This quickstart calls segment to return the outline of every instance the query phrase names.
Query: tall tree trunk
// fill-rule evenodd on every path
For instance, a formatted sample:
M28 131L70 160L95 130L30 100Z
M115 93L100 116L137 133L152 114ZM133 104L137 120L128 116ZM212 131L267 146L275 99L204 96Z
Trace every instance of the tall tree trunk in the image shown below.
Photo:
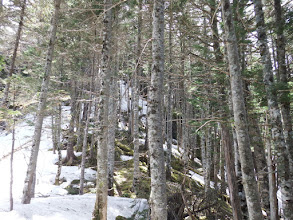
M211 162L212 150L211 129L212 128L208 127L205 129L206 137L206 152L205 150L206 155L206 159L205 176L205 190L206 196L210 196L209 195L211 184L211 166L212 160Z
M15 63L20 40L21 36L21 32L22 32L24 16L25 16L26 0L23 0L21 4L20 20L19 22L18 29L16 34L16 38L15 42L14 49L12 57L9 71L8 76L9 77L7 82L5 86L3 99L2 100L2 106L8 105L8 98L10 86L10 81L12 76L14 72L15 67ZM1 10L2 8L2 2L1 4Z
M13 115L12 133L12 143L11 150L10 167L10 211L14 210L13 209L13 177L13 162L14 158L15 140L15 128L16 120ZM16 91L14 91L13 94L13 110L15 110L15 104L16 94L15 96Z
M258 183L261 201L262 208L267 212L268 216L270 211L269 190L268 171L267 163L265 155L265 149L264 144L262 138L261 132L258 126L257 116L252 113L248 113L249 115L249 122L250 126L249 129L251 145L253 146L254 150L254 154L256 167L255 167Z
M84 134L83 135L82 153L81 170L80 181L80 185L79 194L82 195L84 194L84 184L85 176L84 178L85 172L86 152L88 144L87 139L89 124L90 115L91 111L91 103L84 103L84 111L87 112L83 114L84 116L85 123L83 127Z
M231 137L231 133L228 128L226 124L221 124L222 135L222 143L225 150L225 158L227 173L227 174L229 193L231 204L233 211L233 219L236 220L242 220L242 215L241 210L240 201L238 193L238 189L237 180L236 176L234 163L235 163L233 155L233 147Z
M10 168L10 211L14 210L13 209L13 163L14 155L15 139L15 119L13 119L12 137L12 144L11 151Z
M225 25L225 29L226 43L229 65L230 79L232 94L232 98L234 118L237 136L241 164L242 178L245 191L248 208L249 216L250 220L259 220L263 219L261 208L259 195L255 178L254 167L251 165L253 164L252 155L249 142L248 128L246 116L246 112L240 67L239 62L239 58L236 38L231 9L229 0L221 0L222 4L223 14L223 18Z
M73 135L75 134L74 130L76 118L77 110L77 89L76 82L77 81L73 80L71 82L71 116L69 124L68 140L67 149L67 153L63 163L69 165L69 166L72 165L77 158L74 153L75 136Z
M290 177L290 164L292 164L290 160L290 155L288 158L288 149L286 149L286 144L284 140L284 137L282 128L281 115L278 104L276 91L275 86L271 60L269 49L267 41L268 41L266 31L264 17L263 6L261 0L253 0L254 4L254 8L256 16L256 23L261 59L263 67L263 80L265 85L266 95L268 102L268 106L270 118L270 122L272 135L272 141L277 151L278 177L280 181L280 185L282 194L283 216L285 220L293 219L293 200L292 181L292 177Z
M277 50L278 72L278 79L281 86L280 99L280 104L283 122L283 126L284 136L286 144L289 154L288 154L290 165L291 177L293 174L293 140L292 119L290 113L290 94L288 86L288 76L286 64L286 53L285 49L286 45L286 40L284 34L284 29L285 21L283 16L281 4L281 0L274 0L275 16L275 22L277 37L277 45L276 43Z
M56 34L59 15L61 0L55 0L55 11L53 17L51 26L52 26L48 48L46 62L45 71L40 94L40 98L38 106L36 119L35 124L35 128L31 153L30 159L26 176L24 185L22 201L23 204L29 204L32 196L30 192L34 191L34 186L33 182L36 172L36 168L38 155L40 143L42 127L44 114L47 98L48 89L51 72L52 62L55 42L56 38Z
M164 63L164 0L154 0L153 11L152 53L153 61L151 78L151 82L149 90L148 111L148 133L149 143L150 159L151 181L151 193L150 197L151 215L151 219L156 220L167 220L166 182L165 165L162 137L162 118L163 114L162 107L162 91L163 85Z
M104 26L103 33L103 44L102 51L101 68L100 77L101 81L100 88L100 93L98 107L98 122L99 122L97 130L98 147L97 148L97 187L95 209L94 207L93 218L95 220L107 220L107 207L108 185L108 139L108 114L109 94L109 90L111 70L111 49L112 27L112 0L104 0L104 17L103 22Z
M137 59L133 81L134 83L132 90L133 90L133 131L134 157L134 162L133 183L133 189L136 194L138 193L138 188L140 176L139 161L139 114L138 110L139 104L139 89L140 87L139 78L141 75L141 55L142 57L141 50L141 40L142 18L142 0L139 0L138 5L138 9L137 34L137 49L136 53Z
M172 34L173 18L172 1L170 2L169 13L169 17L170 15L169 22L169 31L168 35L169 41L169 62L170 68L169 66L168 83L168 89L166 101L166 125L166 140L167 144L166 161L166 178L167 180L171 180L172 169L171 165L172 147L172 107L172 85L171 81L173 70L173 66L172 68L173 62L173 54L172 56L173 50L172 51L173 43Z
M55 125L56 119L56 115L55 110L53 107L53 112L51 116L51 126L52 138L53 150L53 154L57 153L56 152L57 145L56 136L56 123Z
M114 190L113 186L114 182L114 171L115 151L115 139L117 123L117 107L118 91L118 87L117 80L115 76L113 76L111 80L111 87L110 91L112 91L112 94L109 99L109 115L108 142L108 184L109 194L110 196L114 196ZM118 65L118 62L115 64Z
M61 144L61 134L62 110L61 104L58 104L58 106L57 111L58 109L56 120L56 138L58 157L58 166L56 175L55 180L55 185L59 185L60 183L60 178L62 165L62 161Z
M269 187L270 207L270 220L279 220L278 209L277 189L276 175L275 170L274 164L272 158L272 153L271 144L270 137L271 139L271 134L269 131L269 130L268 126L266 126L265 129L265 142L267 149L267 157L268 171ZM268 115L266 115L266 125L267 125L269 124L268 119Z

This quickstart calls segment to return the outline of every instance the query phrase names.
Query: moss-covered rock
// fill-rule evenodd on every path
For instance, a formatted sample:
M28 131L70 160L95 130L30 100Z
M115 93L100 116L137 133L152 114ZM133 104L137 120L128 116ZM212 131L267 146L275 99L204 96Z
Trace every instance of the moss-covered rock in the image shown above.
M75 186L71 185L67 186L65 189L69 192L67 193L71 195L75 195L79 194L79 188Z
M79 184L80 182L80 180L78 179L76 179L71 182L72 186L74 184Z
M119 148L120 148L120 151L121 149L123 153L122 154L130 156L133 156L133 151L131 147L131 143L129 146L124 144L119 141L115 141L115 146Z
M126 220L129 219L122 216L118 216L114 219L117 220Z

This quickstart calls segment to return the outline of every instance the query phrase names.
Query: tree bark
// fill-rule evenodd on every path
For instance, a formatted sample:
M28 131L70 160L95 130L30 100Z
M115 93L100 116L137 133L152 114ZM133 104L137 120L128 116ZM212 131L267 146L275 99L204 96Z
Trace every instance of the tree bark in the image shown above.
M84 184L85 176L84 178L85 172L86 152L88 144L87 141L88 130L89 126L89 122L91 110L91 103L83 103L85 104L83 105L88 107L84 107L84 111L86 111L87 112L83 114L83 120L85 120L85 123L83 127L84 131L83 137L82 152L81 170L80 181L80 187L79 194L82 195L84 194Z
M270 53L267 41L268 41L266 31L264 17L263 6L261 0L254 0L254 8L256 16L256 23L261 60L263 67L263 80L265 85L266 95L268 103L268 107L269 111L272 136L272 141L277 151L278 175L280 182L280 186L282 194L283 216L285 220L293 219L293 200L292 181L292 177L290 177L290 164L292 164L290 160L290 155L287 148L285 142L282 128L281 115L277 99L277 94L275 86Z
M274 164L272 158L272 153L269 128L266 125L265 130L265 137L266 141L265 142L267 150L267 154L268 174L269 184L270 212L270 220L279 220L278 209L277 189L276 175L275 170ZM268 115L266 115L266 124L268 125Z
M252 113L249 113L249 123L250 125L249 130L251 139L250 140L252 145L254 149L254 154L256 167L255 167L258 183L261 201L262 208L267 212L268 216L270 211L269 190L268 171L267 163L265 155L265 149L264 144L262 138L261 132L258 126L258 122L256 118L257 116Z
M255 178L254 168L252 165L253 163L249 140L247 119L246 118L246 112L240 67L236 36L233 22L231 9L229 0L221 0L223 12L223 18L225 27L226 45L229 64L230 81L231 85L232 95L233 111L239 149L239 152L241 164L242 178L247 200L248 210L250 220L259 220L263 219L261 208L259 195Z
M10 211L14 210L13 209L13 204L14 206L13 201L13 163L14 157L15 141L15 125L16 119L14 118L13 117L12 134L12 143L11 150L10 167ZM14 103L15 101L15 93L14 95Z
M140 176L139 161L139 114L138 110L139 104L139 88L140 86L139 82L139 78L141 74L141 60L140 58L142 54L141 53L141 39L142 17L142 0L139 0L138 5L138 9L137 32L137 49L136 53L137 59L134 75L134 79L133 80L134 84L132 88L133 92L133 135L134 153L133 157L134 161L133 183L133 189L136 194L138 193L138 188Z
M151 211L151 219L156 220L167 220L166 182L165 165L162 137L162 128L161 130L162 122L162 91L163 85L164 63L164 0L154 0L153 11L153 29L152 36L153 40L152 45L152 55L153 61L151 79L151 83L149 88L148 103L148 133L150 157L151 183L150 205Z
M101 81L100 88L100 92L98 104L98 122L99 122L97 130L98 147L97 148L97 184L96 201L92 219L97 220L107 220L107 207L108 185L108 119L109 90L111 70L111 49L112 27L112 0L104 0L103 38L102 56L101 63L100 79Z
M118 86L116 77L113 76L111 80L111 87L110 91L112 91L112 94L109 99L109 115L108 142L108 184L109 194L110 196L114 196L114 190L113 186L114 182L114 172L115 152L115 141L117 122L117 112Z
M76 82L77 81L73 80L71 82L71 116L69 124L68 135L67 153L65 158L63 162L63 164L65 164L69 166L72 165L77 158L74 153L75 136L73 135L75 134L74 130L76 118L77 110L77 89Z
M172 85L171 81L173 70L173 66L172 68L173 62L173 54L172 56L173 50L172 51L173 44L172 33L173 19L172 0L170 3L169 16L170 16L169 23L169 31L168 35L169 41L169 62L170 68L169 66L168 83L168 91L166 101L166 125L166 140L167 144L166 161L166 178L167 180L171 180L172 169L171 165L172 151L172 109Z
M238 193L238 189L237 180L236 176L234 163L235 163L233 155L233 147L231 137L231 133L228 128L226 124L221 124L222 135L222 143L225 150L225 158L227 173L228 184L229 192L230 199L233 212L233 219L236 220L242 220L242 215L241 210L240 201Z
M33 182L36 172L36 168L38 155L40 143L42 127L44 114L47 98L48 89L51 72L52 62L55 42L56 38L56 34L59 15L61 0L55 0L55 10L52 21L51 27L52 27L50 35L50 39L48 47L46 62L45 71L40 94L40 98L38 106L36 119L35 124L35 128L31 153L30 159L26 176L24 185L22 201L23 204L29 204L32 197L31 192L34 191L34 186Z
M57 119L55 125L56 123L56 144L58 155L58 164L57 173L55 179L55 185L59 185L60 183L60 178L62 165L62 161L61 144L61 133L62 111L61 104L59 104L58 107Z
M286 146L289 153L288 155L290 164L290 168L291 176L293 175L293 140L292 119L290 113L290 95L288 83L288 76L286 64L286 49L285 51L286 44L286 40L284 34L284 29L285 21L283 17L282 9L281 4L281 0L274 0L275 16L275 22L277 37L277 42L276 44L277 50L278 72L277 77L280 84L280 94L279 98L280 102L280 106L283 122L283 129Z

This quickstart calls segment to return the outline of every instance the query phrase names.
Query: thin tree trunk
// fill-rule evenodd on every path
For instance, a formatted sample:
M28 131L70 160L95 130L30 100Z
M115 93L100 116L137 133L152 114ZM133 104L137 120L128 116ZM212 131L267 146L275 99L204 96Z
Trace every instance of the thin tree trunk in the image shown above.
M77 160L77 158L74 153L74 145L75 141L74 132L74 126L76 118L77 110L77 100L76 82L77 81L73 80L71 82L71 116L69 124L68 135L67 153L65 158L63 162L63 164L70 166Z
M170 2L169 17L170 15L169 24L169 52L169 62L170 68L169 66L168 83L168 91L166 101L166 109L167 107L166 114L167 125L166 140L167 144L166 161L166 178L167 180L171 180L172 169L171 165L172 147L172 100L172 89L171 76L173 72L173 66L172 68L173 62L173 54L172 56L173 50L172 51L173 43L172 34L173 18L172 1Z
M92 135L90 149L90 159L93 159L94 157L94 149L96 142L96 136L97 136L95 127L96 127L95 125L92 133ZM95 105L94 110L94 116L93 114L94 120L93 118L94 122L94 125L98 124L97 123L97 106L96 97L93 98L94 107Z
M256 116L251 114L249 114L249 122L250 126L249 130L251 137L251 145L252 145L254 149L254 153L256 168L256 173L257 177L262 207L267 212L268 216L270 211L269 190L268 171L266 158L265 155L265 150L260 129L259 130L257 119L256 121Z
M268 126L266 126L265 128L265 132L266 136L265 137L266 141L265 141L267 149L267 154L268 174L269 184L270 212L270 220L279 220L278 210L278 206L277 191L276 178L275 171L272 159L272 152L270 138L270 134ZM266 124L268 125L268 114L266 117Z
M97 148L97 187L95 209L94 207L93 218L95 220L107 220L107 207L108 185L108 139L108 114L109 94L109 90L111 70L111 49L112 27L112 0L104 0L104 18L103 43L101 65L100 79L101 79L100 89L100 93L98 107L98 122L99 122L97 130L98 147Z
M286 44L286 40L284 34L284 25L285 21L283 16L281 4L281 0L274 0L275 16L275 22L277 37L277 45L276 43L277 50L278 72L278 79L281 85L280 100L280 107L282 115L284 136L286 144L289 154L288 154L290 165L291 177L293 174L293 138L292 121L290 113L290 95L288 83L288 76L286 64L286 49L285 51Z
M211 128L209 127L207 127L205 131L206 135L206 147L205 154L206 161L205 166L206 164L205 170L205 174L204 178L205 182L205 190L206 196L210 196L209 195L211 184L211 162L212 164L211 157L212 153L211 137Z
M56 38L56 34L59 14L61 0L55 0L55 11L53 16L51 33L50 34L50 39L48 47L46 62L45 71L43 80L41 88L40 97L35 124L35 128L31 153L30 159L26 176L25 181L22 200L22 204L29 204L32 196L30 192L34 191L34 186L33 182L36 172L36 168L38 155L40 143L42 127L44 114L47 98L48 89L51 72L54 48Z
M54 109L53 107L53 112L51 116L51 128L52 136L53 150L53 154L57 153L56 152L57 145L56 136L56 123L55 125L56 119L56 114Z
M13 161L14 157L15 141L15 125L16 119L14 118L13 117L12 134L12 142L11 151L10 168L10 211L14 210L13 209ZM13 108L15 108L15 92L17 91L14 91L13 96Z
M115 152L115 141L117 122L117 107L118 91L118 87L117 80L115 76L113 76L111 80L111 87L110 91L112 91L112 94L109 99L109 115L108 142L108 187L109 191L108 195L110 196L114 196L114 190L113 186L114 182L114 172ZM118 65L118 62L115 64Z
M293 200L292 181L292 177L290 177L290 164L293 164L290 160L290 155L287 148L285 142L282 128L281 115L277 99L277 95L275 87L274 78L272 67L271 59L269 49L267 42L267 37L264 18L263 8L261 0L254 0L254 8L256 16L256 24L260 51L261 59L263 67L263 80L265 85L266 95L268 102L268 106L270 118L270 122L272 135L272 141L277 151L278 177L280 181L280 185L282 194L283 216L285 220L293 219Z
M220 147L220 176L221 178L220 191L223 195L226 191L227 186L225 178L225 150L223 144L221 144Z
M139 89L140 87L139 78L141 75L141 60L140 58L142 54L141 53L141 40L142 18L142 0L139 0L138 5L138 9L137 34L137 49L136 53L137 59L135 73L134 78L133 80L134 84L132 88L133 92L133 135L134 153L133 157L134 161L133 182L133 189L136 194L138 194L138 189L140 176L139 161L139 108L138 110L139 104Z
M249 216L250 220L259 220L263 219L262 211L261 210L260 199L256 183L252 157L249 140L247 120L246 117L246 112L240 67L239 62L239 58L236 38L231 9L229 0L221 0L222 4L223 14L223 18L225 25L226 44L229 64L230 79L232 94L232 98L234 117L235 124L241 164L242 177L247 203Z
M221 124L222 135L222 143L225 150L225 159L227 171L227 175L228 183L229 193L231 204L233 211L233 219L236 220L242 220L242 215L241 210L240 201L238 193L238 189L237 180L236 176L234 163L235 163L233 155L233 147L231 137L231 133L228 128L225 124Z
M86 111L87 112L83 114L84 116L85 123L84 126L83 142L82 147L82 156L81 167L80 184L79 194L82 195L84 194L84 184L85 176L84 178L85 172L85 166L86 156L87 144L87 139L89 124L90 115L91 111L91 103L84 103L84 106L88 105L86 106L88 107L84 107L84 111Z
M148 113L148 132L149 144L150 158L151 180L151 192L150 196L151 218L153 220L166 220L167 218L166 184L165 163L162 139L162 118L163 114L162 107L162 95L164 67L164 0L154 0L153 11L152 53L153 61L151 78L151 82L149 90Z
M55 179L55 185L59 185L60 183L60 178L62 165L62 161L61 144L61 134L62 110L61 104L58 105L57 119L55 125L56 123L56 141L57 145L58 159L58 164L57 173Z
M86 109L85 110L86 106L85 108L86 104L79 101L78 100L76 115L76 127L77 131L76 132L77 139L76 146L76 151L82 151L83 139L83 134L86 121L85 120L86 117L83 116L85 116L84 113ZM81 99L83 96L84 95L81 95Z
M12 58L8 75L9 78L5 86L4 93L2 101L2 106L4 106L8 104L8 98L10 86L10 81L12 76L14 72L15 67L15 63L20 40L21 36L21 32L22 32L24 16L25 16L26 0L23 0L21 6L20 19L17 32L16 34L16 38L14 48L13 54Z

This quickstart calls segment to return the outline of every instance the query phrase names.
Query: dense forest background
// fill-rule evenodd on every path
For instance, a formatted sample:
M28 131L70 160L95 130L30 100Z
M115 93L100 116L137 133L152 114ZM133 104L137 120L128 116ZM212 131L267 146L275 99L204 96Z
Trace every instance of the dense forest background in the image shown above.
M0 130L14 133L15 127L29 114L33 114L34 133L30 147L31 153L24 185L22 203L29 204L34 196L37 162L44 118L51 117L53 152L58 154L58 168L54 184L61 184L62 166L79 166L81 172L77 194L96 192L96 201L92 216L96 219L107 219L107 195L149 199L150 219L249 219L253 220L270 219L293 220L293 136L292 125L293 13L293 3L289 0L134 0L57 0L51 1L1 0L0 9ZM84 170L91 167L97 171L93 192L87 188ZM70 115L68 125L62 127L62 110L63 106L70 106ZM117 180L121 172L127 173L126 182L122 183ZM12 140L11 171L13 166L14 139ZM131 157L128 161L121 160L121 155ZM12 191L9 209L13 209ZM66 150L66 157L62 158L61 150ZM195 174L201 178L194 179Z

